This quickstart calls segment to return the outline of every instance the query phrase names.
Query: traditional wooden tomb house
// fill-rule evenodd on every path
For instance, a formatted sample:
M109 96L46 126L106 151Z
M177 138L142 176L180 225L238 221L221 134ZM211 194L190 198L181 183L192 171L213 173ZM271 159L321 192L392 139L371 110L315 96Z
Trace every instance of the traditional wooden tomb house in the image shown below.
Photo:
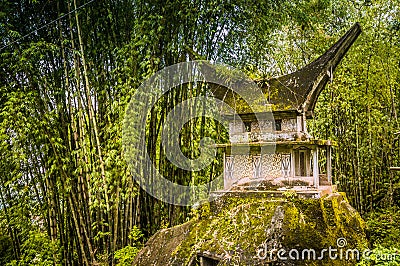
M289 188L317 197L330 192L332 187L331 160L332 141L315 139L308 133L306 120L312 118L318 97L328 82L333 79L333 72L362 30L357 23L327 51L317 59L296 72L276 78L256 81L261 88L268 102L264 111L257 112L249 112L245 109L236 108L236 114L225 116L229 121L229 129L230 143L217 145L220 148L224 149L224 190L264 190L274 188L281 190ZM233 92L225 88L217 87L213 92L215 96L230 104L241 102ZM272 124L274 130L272 134L263 134L259 129L263 127L271 127ZM240 146L250 146L250 152L241 152ZM320 158L322 154L324 163L322 167ZM323 167L324 173L319 172Z
M332 142L328 140L318 140L311 137L307 130L307 119L312 118L318 96L332 77L333 72L361 31L360 26L356 24L324 54L316 60L298 71L282 77L258 81L268 101L267 105L250 112L245 108L234 108L234 114L224 116L228 119L230 144L216 144L224 153L224 191L213 191L225 194L200 208L198 217L178 226L157 232L135 258L134 265L186 265L190 266L235 265L312 265L353 265L356 260L303 259L282 259L270 255L269 251L287 250L312 250L324 253L326 246L334 247L339 239L345 236L349 244L346 248L367 246L363 223L360 215L350 205L341 193L333 193L326 197L319 197L331 190L331 154ZM284 187L293 189L307 197L320 198L306 203L300 199L294 202L279 200L280 195L272 200L268 197L280 192ZM241 104L232 91L217 85L212 88L214 96L234 107L235 102ZM325 168L325 174L320 174L320 168ZM239 83L237 88L248 88ZM324 164L319 160L324 153ZM215 71L211 67L208 72Z

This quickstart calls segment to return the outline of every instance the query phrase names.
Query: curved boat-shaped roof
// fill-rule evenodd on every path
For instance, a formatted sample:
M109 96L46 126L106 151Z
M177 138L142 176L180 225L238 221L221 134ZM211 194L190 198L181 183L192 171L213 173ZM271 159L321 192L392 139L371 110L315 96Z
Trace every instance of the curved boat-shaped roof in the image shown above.
M361 32L360 23L356 23L333 45L322 55L314 61L294 72L283 76L269 79L258 80L254 80L262 90L266 99L256 99L256 104L252 103L252 109L242 98L250 98L258 89L251 85L252 81L235 77L230 84L232 88L227 87L215 84L209 84L211 91L215 97L223 101L228 104L240 114L268 111L295 111L301 113L311 114L315 107L319 95L326 85L328 81L332 79L333 72ZM218 69L207 64L200 64L201 71L207 72L207 75L224 76L224 73L218 73ZM199 59L192 50L190 52L195 58ZM240 93L233 92L231 88L237 89L235 91Z
M267 80L262 80L258 82L268 98L270 104L276 105L276 109L281 110L296 110L305 112L309 112L314 110L318 97L326 85L328 81L332 79L333 72L361 32L360 24L356 23L332 46L322 55L314 61L297 71L280 77Z

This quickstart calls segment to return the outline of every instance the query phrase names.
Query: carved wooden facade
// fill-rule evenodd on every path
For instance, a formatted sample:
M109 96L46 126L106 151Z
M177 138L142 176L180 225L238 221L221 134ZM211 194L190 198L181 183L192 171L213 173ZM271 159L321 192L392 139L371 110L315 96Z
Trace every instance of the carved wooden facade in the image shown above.
M316 140L307 131L307 119L312 118L315 105L319 95L327 83L333 76L333 72L350 47L357 38L361 31L359 24L355 24L348 32L325 53L317 59L300 70L281 77L257 81L269 102L257 109L266 111L255 113L242 111L235 115L225 116L229 121L229 129L230 143L217 145L224 149L224 185L226 190L236 186L269 181L272 185L281 186L289 184L300 185L317 190L320 185L331 185L331 152L332 142L328 140ZM234 103L238 102L238 96L226 89L217 86L214 95L235 108ZM323 164L319 162L324 157ZM320 173L323 168L324 174Z
M324 161L327 162L325 166L326 172L322 177L326 179L325 183L331 180L331 168L330 164L331 156L331 141L314 140L308 133L306 124L300 125L298 123L304 121L298 117L295 112L285 112L286 118L278 118L278 123L274 121L252 121L253 116L245 115L237 117L231 117L230 128L230 144L220 145L225 148L225 161L224 165L225 189L229 189L234 185L239 185L257 182L267 181L273 185L282 186L285 184L300 184L311 187L318 188L321 178L319 168L319 152L324 149ZM267 150L262 153L262 146L268 146ZM264 124L266 130L264 133L260 124ZM243 149L243 147L248 147L248 149ZM268 130L274 127L274 130Z

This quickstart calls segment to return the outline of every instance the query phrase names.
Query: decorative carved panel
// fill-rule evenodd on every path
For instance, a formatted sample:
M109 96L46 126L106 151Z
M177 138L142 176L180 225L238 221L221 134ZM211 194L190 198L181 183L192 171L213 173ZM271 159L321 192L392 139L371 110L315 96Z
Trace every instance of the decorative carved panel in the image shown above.
M249 142L248 132L244 132L246 133L236 134L230 135L230 141L233 143L245 143Z
M232 156L226 156L225 159L225 179L230 181L231 180L233 179L234 175L234 157Z
M243 123L239 120L235 121L234 121L230 123L229 124L229 128L230 134L233 134L244 133L244 127Z
M261 156L253 156L253 178L257 179L262 177L262 169Z
M253 175L253 170L251 156L247 155L234 155L234 170L235 168L234 175L234 179L237 180L243 178L251 178Z
M297 130L297 123L296 119L282 119L281 126L281 130L283 131L292 132L296 132Z
M269 179L272 178L280 177L282 175L281 166L281 162L282 158L281 154L277 153L279 154L263 154L262 157L262 167L263 173L262 171L263 176Z
M262 120L258 122L256 126L259 127L260 130L264 132L272 132L272 125L273 127L272 121L268 120Z
M288 177L290 176L291 162L291 155L289 154L282 154L282 161L281 159L282 165L282 174L284 177Z
M250 179L257 179L264 178L269 180L281 177L288 177L292 176L291 169L291 153L273 153L275 154L249 155L234 155L225 157L225 168L224 170L226 183L232 184L236 182L237 180L245 178Z

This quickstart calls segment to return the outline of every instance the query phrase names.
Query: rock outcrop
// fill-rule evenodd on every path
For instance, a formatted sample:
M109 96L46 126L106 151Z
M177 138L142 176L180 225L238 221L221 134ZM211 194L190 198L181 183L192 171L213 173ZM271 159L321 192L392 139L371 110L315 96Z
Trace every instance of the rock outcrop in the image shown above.
M231 192L210 203L203 204L196 211L197 217L182 225L167 229L161 230L153 236L139 253L135 259L134 265L265 265L355 265L357 257L361 258L363 251L368 245L364 231L365 227L364 222L357 211L350 206L344 194L340 193L335 193L319 199L300 199L290 193L285 194L280 198L272 198L266 193L249 193Z

